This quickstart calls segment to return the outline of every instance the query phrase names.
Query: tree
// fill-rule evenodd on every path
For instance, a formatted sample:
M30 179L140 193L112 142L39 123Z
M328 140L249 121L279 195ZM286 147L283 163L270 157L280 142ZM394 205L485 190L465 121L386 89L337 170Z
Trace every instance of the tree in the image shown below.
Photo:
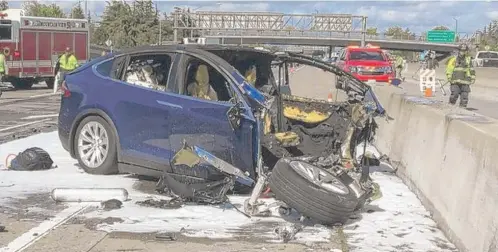
M116 1L107 2L107 3L102 16L102 20L97 26L96 24L95 32L93 35L94 43L102 45L109 39L113 42L115 47L122 47L133 46L129 33L130 28L133 24L131 18L132 13L130 6L126 2L122 1Z
M85 19L85 15L83 10L80 4L78 3L71 11L71 16L69 17L76 19Z
M0 11L3 11L9 9L9 6L7 1L2 0L1 2L0 0Z
M372 36L376 36L378 35L377 28L375 27L369 27L368 29L367 27L366 33L367 35Z
M431 30L450 30L448 27L441 25L435 27Z
M159 13L151 0L138 0L131 3L124 1L118 1L114 0L108 2L104 10L102 17L102 21L97 25L95 25L95 31L92 37L92 43L104 45L106 40L110 39L115 47L120 48L131 47L139 45L146 45L157 44L159 40ZM165 13L164 18L161 22L161 40L170 39L172 35L172 25L171 21Z
M58 6L55 4L42 4L36 1L28 1L30 2L25 2L23 5L23 9L25 13L26 16L51 17L61 18L65 17L63 10Z
M386 30L384 34L387 36L391 37L394 39L407 40L411 40L415 39L415 34L411 32L408 28L404 29L403 28L398 26L393 26L395 27L390 27Z

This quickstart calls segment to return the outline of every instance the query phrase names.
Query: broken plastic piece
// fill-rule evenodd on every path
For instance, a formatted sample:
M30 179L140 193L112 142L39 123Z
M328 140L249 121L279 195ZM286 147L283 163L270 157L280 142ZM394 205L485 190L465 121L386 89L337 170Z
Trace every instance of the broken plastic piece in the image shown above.
M166 240L175 241L177 239L175 234L173 233L159 233L157 234L156 234L155 238L159 240Z
M183 201L179 198L174 198L170 200L166 200L160 199L159 200L153 199L148 199L143 201L139 201L135 203L139 205L164 209L177 209L182 207L183 203Z
M201 148L197 146L194 146L193 149L196 154L214 167L223 172L227 173L236 177L236 181L244 185L248 186L252 186L255 182L253 179L246 175L239 169L223 160L218 158L210 153Z
M101 207L105 210L109 210L120 209L122 206L122 202L116 199L112 199L110 200L106 200L108 201L101 202Z
M295 224L291 226L285 226L277 227L274 231L284 243L286 243L294 239L296 234L301 231L303 230L303 225L299 224Z
M57 188L52 190L51 196L54 201L61 202L102 202L114 199L118 200L122 202L128 200L128 191L123 188Z
M280 144L284 147L287 147L296 146L300 144L300 138L297 133L289 131L285 132L276 133L275 136L275 137Z

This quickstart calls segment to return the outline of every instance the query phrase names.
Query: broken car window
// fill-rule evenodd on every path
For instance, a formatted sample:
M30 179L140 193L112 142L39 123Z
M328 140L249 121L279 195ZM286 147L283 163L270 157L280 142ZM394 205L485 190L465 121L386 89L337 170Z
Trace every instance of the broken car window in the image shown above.
M191 58L188 63L186 68L184 81L185 93L186 95L202 99L225 102L230 101L231 97L229 87L229 83L221 73L220 73L209 64L201 60L195 58Z
M156 54L152 55L142 55L133 57L130 59L130 63L126 69L124 79L125 82L152 89L157 90L165 91L166 89L169 72L172 64L172 60L170 56L166 54L159 55Z

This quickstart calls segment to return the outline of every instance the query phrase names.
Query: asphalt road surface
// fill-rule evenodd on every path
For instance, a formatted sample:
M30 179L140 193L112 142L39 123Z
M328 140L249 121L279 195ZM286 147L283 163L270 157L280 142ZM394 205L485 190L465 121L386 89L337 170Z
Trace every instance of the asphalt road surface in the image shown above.
M45 84L39 84L34 86L32 90L14 90L6 86L2 87L3 94L0 98L0 144L9 141L21 138L41 132L46 132L56 130L57 116L59 111L60 95L56 94L52 94L52 91L46 88Z
M494 68L476 68L476 83L471 86L471 92L469 96L468 110L476 113L482 115L497 119L498 119L498 93L498 69ZM405 82L400 85L404 92L409 95L421 96L424 95L420 92L419 85L418 76L414 74L418 67L416 64L409 64L407 73L403 73L406 78ZM450 84L443 85L446 95L437 85L435 96L431 98L448 104L450 93ZM436 71L436 78L445 79L444 70L444 66L441 65ZM456 106L460 103L458 99Z

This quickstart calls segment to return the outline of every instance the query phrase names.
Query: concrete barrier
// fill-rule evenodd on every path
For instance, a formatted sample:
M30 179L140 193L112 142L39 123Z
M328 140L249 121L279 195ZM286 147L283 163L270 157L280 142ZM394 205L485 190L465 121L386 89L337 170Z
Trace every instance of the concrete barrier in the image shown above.
M399 89L389 86L373 86L374 90L390 116L394 119L390 121L378 120L379 128L377 134L376 145L381 152L388 155L399 164L398 174L419 197L448 237L461 251L478 252L498 252L498 121L463 110L423 98L403 95Z

